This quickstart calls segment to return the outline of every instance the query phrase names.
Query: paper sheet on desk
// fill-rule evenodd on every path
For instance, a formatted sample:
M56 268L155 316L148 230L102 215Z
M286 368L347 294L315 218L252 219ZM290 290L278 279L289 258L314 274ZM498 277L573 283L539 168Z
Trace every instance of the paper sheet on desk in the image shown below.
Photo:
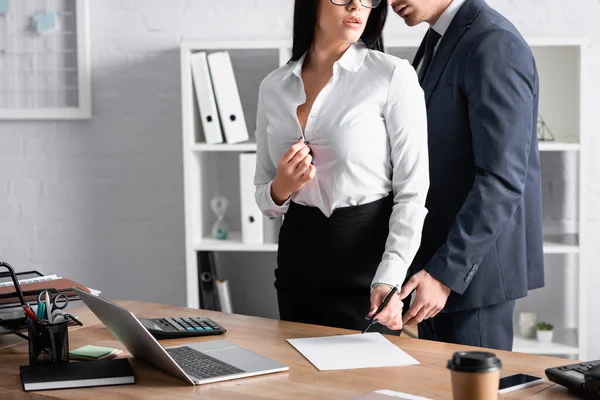
M419 362L407 354L380 334L376 333L367 333L365 334L358 334L296 339L288 339L289 343L293 346L319 370L332 370L398 366L402 366L419 364Z
M362 396L355 398L351 400L396 400L400 399L405 400L430 400L430 399L418 396L416 396L404 393L386 390L379 390L381 391L372 392Z

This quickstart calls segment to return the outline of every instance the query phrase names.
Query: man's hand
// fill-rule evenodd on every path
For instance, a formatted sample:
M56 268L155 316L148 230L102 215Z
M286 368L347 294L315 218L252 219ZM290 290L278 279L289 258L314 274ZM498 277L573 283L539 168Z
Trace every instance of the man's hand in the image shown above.
M402 311L403 305L398 295L394 295L390 300L382 311L376 317L377 322L388 327L390 330L399 330L403 328L402 319ZM371 310L368 316L373 316L391 289L390 287L383 285L378 285L373 290L371 297Z
M403 317L402 322L404 325L418 323L435 316L443 309L451 292L449 288L434 278L426 270L421 270L409 279L407 283L402 288L399 294L400 301L404 299L414 290L416 290L416 296L412 305Z

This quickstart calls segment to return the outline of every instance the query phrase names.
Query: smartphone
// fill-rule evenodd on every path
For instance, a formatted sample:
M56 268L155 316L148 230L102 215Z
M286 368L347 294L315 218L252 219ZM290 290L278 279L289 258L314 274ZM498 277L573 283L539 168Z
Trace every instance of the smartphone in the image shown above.
M499 393L502 394L522 389L539 384L544 382L543 378L526 374L515 374L513 375L507 376L500 379L499 389Z

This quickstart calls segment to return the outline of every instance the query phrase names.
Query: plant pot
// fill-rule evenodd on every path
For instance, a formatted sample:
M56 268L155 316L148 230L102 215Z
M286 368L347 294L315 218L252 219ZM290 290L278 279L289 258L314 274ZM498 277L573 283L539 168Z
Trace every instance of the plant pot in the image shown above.
M553 332L552 330L548 331L547 330L545 331L537 330L536 335L537 339L539 342L548 343L552 341L553 337Z

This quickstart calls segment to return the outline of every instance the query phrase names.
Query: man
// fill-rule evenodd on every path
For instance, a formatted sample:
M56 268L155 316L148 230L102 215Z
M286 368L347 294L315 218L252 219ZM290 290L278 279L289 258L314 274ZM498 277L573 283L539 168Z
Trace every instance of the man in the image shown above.
M419 323L419 338L507 350L511 350L513 341L513 318L515 299L525 297L529 291L544 285L541 213L541 175L537 142L538 76L532 52L515 27L506 19L481 0L388 0L394 10L410 27L426 21L430 26L413 62L425 93L428 116L430 167L430 186L426 206L428 210L420 248L409 272L410 277L399 294L404 300L415 290L413 303L403 316L403 324Z

